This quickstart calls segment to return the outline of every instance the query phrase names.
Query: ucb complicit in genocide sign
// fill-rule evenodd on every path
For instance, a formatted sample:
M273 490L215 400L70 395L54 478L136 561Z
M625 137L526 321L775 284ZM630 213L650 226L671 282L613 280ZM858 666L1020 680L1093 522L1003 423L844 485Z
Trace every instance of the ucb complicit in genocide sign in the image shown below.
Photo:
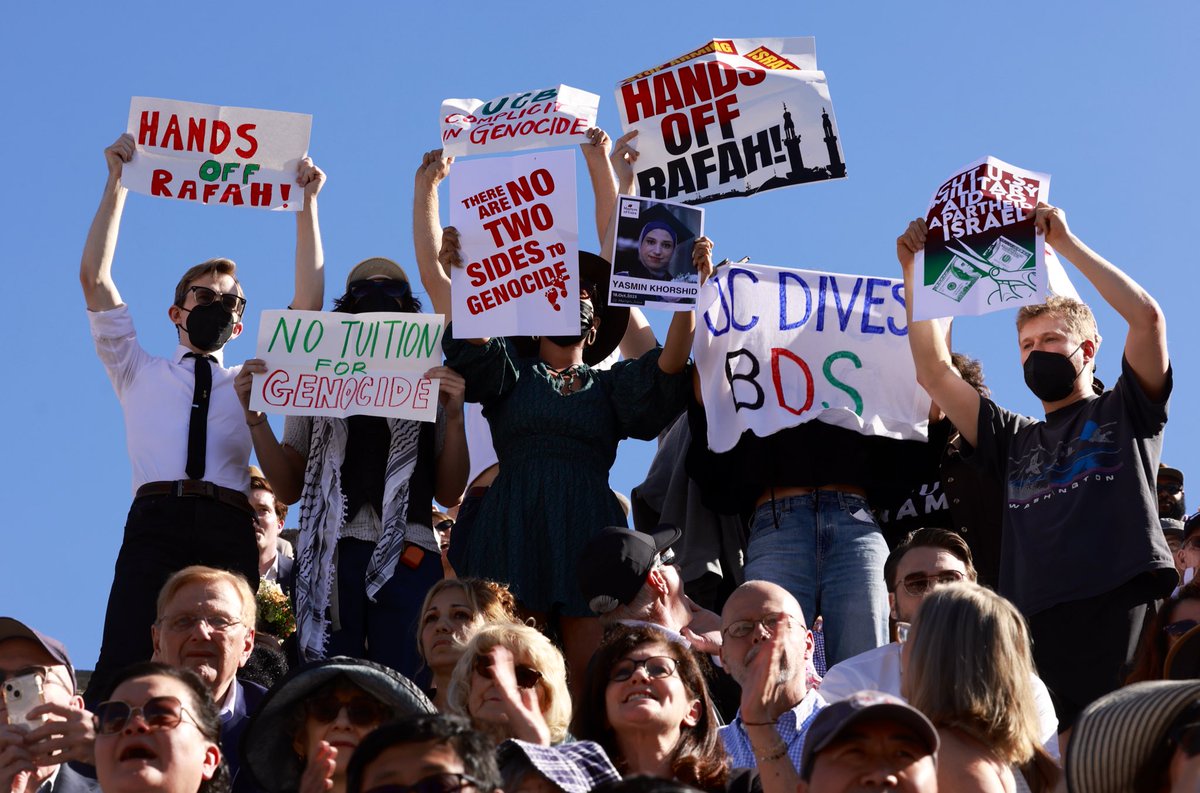
M824 72L817 70L813 37L719 40L620 82L615 94L624 131L637 130L636 194L646 197L700 203L805 183L846 177L846 168Z
M1044 238L1036 233L1033 216L1038 201L1048 201L1050 175L1022 169L988 156L965 167L941 185L932 198L926 218L928 233L925 248L915 256L914 319L926 319L981 314L1045 301L1049 286Z
M556 87L512 93L486 101L478 99L445 99L441 107L440 122L443 151L446 156L461 156L545 148L585 142L587 129L595 125L600 97L595 94L561 84Z
M435 421L440 381L423 378L425 372L441 363L442 315L385 312L356 314L291 310L271 310L261 313L257 355L267 363L268 373L254 376L250 408L269 413L345 417L353 414Z
M131 101L127 131L134 137L136 148L133 159L122 168L122 185L132 191L153 196L232 206L245 206L288 211L300 211L303 203L301 188L296 184L298 162L307 155L311 124L311 115L235 107L225 107L135 96Z
M463 267L452 268L451 280L454 332L458 338L518 335L565 335L579 332L578 254L574 150L567 150L467 161L456 164L450 177L451 223L459 230Z
M729 451L746 430L764 438L782 429L816 419L865 434L905 439L926 439L930 399L918 385L908 343L902 280L786 269L741 263L722 267L701 287L697 308L704 312L695 336L694 349L708 421L708 447L716 452Z

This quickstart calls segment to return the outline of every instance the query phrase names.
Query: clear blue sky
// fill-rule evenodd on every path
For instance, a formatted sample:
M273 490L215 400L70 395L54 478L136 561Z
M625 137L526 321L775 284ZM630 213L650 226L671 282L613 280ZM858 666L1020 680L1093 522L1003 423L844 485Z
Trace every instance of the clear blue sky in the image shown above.
M945 176L985 154L1053 175L1052 196L1082 238L1141 282L1167 310L1176 386L1164 457L1193 477L1191 507L1200 506L1200 421L1193 406L1198 380L1194 233L1200 202L1195 191L1200 13L1194 3L1129 4L823 3L643 3L635 7L573 3L385 3L81 4L20 3L6 9L0 51L5 112L0 137L11 184L0 195L5 240L7 367L0 408L9 425L0 474L6 511L0 613L17 616L66 641L82 669L95 663L104 607L131 493L121 411L91 343L76 275L80 252L106 174L101 150L124 130L131 95L312 113L311 154L330 176L320 201L331 297L352 264L372 254L393 257L414 272L410 234L412 174L424 150L438 146L437 108L444 97L488 97L562 82L601 94L600 125L620 134L612 90L617 80L721 36L814 35L835 105L850 178L706 205L706 230L721 257L857 274L895 275L894 239ZM253 356L257 309L283 307L290 296L295 222L290 214L194 205L132 194L127 204L114 272L148 350L168 355L176 342L166 314L175 280L186 266L216 255L236 259L252 305L246 332L226 350L230 361ZM1023 386L1010 312L957 322L955 346L981 359L998 402L1033 415L1039 407ZM1098 373L1110 384L1118 372L1125 325L1077 275L1074 282L1096 309L1103 336ZM653 448L626 441L611 480L624 493L640 480ZM581 244L594 248L589 195L580 195ZM1106 553L1080 532L1080 553ZM667 317L652 318L661 335Z

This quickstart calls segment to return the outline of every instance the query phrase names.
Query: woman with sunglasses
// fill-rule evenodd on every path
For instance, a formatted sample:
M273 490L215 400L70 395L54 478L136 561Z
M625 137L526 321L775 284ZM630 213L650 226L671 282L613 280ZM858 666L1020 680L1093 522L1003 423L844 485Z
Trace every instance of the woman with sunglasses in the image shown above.
M516 622L515 600L506 585L487 580L446 578L431 587L425 598L416 637L421 658L432 674L432 701L439 711L446 711L452 674L469 640L479 628L493 624L507 624Z
M1200 624L1200 581L1182 587L1175 596L1164 601L1155 616L1148 624L1143 634L1131 671L1125 680L1125 685L1144 681L1164 679L1166 659L1170 651L1188 631Z
M230 789L229 771L219 749L220 721L218 710L202 681L191 671L156 663L142 663L125 668L114 677L114 689L109 699L95 706L95 755L97 778L105 793L144 793L149 790L170 793L228 793Z
M298 669L270 690L248 725L242 746L243 766L249 769L259 787L268 793L345 793L347 767L359 743L378 725L406 716L434 712L433 706L413 682L382 665L345 657L336 657Z
M543 745L557 744L565 739L571 718L571 700L567 686L565 662L559 650L538 630L520 623L488 625L478 630L467 644L450 680L447 708L449 713L469 718L474 728L489 735L498 745L509 737Z
M440 545L431 524L430 503L456 504L465 486L468 462L463 420L463 379L448 367L434 367L425 376L441 380L437 423L359 415L346 418L288 416L280 443L263 414L248 410L252 374L266 372L265 362L248 360L238 384L258 459L280 499L288 503L300 500L300 538L297 550L295 598L298 641L302 660L343 654L389 665L410 678L419 675L420 659L408 632L417 622L421 601L429 587L442 577ZM359 262L348 274L345 293L334 301L334 311L354 314L384 312L418 313L422 308L403 269L392 260L376 257Z

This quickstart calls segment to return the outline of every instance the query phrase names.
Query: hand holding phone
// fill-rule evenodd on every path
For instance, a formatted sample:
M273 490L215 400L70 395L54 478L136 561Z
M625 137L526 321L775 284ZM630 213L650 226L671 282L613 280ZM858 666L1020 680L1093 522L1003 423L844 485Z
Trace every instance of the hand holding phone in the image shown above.
M6 680L0 693L3 698L7 712L8 724L31 729L45 722L45 717L32 720L27 719L28 712L45 703L43 686L44 682L44 674L39 671L17 676Z

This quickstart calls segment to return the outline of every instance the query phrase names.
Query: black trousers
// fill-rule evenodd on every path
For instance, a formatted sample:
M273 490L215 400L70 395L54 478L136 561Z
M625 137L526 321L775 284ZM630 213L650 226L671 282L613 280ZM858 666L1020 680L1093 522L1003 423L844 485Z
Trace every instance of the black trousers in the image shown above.
M157 597L162 586L172 574L189 565L205 565L242 574L256 592L258 583L258 554L251 512L208 498L159 495L135 499L128 514L123 541L116 563L106 612L100 655L86 693L87 704L92 707L108 695L112 677L126 665L150 659L153 652L151 625L155 622Z

